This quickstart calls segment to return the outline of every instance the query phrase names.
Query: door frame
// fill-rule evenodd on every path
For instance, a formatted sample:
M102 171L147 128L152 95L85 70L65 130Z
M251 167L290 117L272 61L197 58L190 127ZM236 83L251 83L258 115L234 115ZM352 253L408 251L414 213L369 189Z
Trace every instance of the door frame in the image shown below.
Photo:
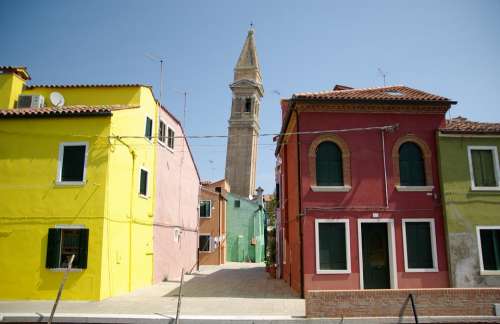
M395 242L394 219L363 219L359 218L358 221L358 253L360 276L360 289L364 289L364 279L363 260L362 233L362 223L386 223L387 228L389 260L390 284L390 289L398 289L397 276L396 251Z

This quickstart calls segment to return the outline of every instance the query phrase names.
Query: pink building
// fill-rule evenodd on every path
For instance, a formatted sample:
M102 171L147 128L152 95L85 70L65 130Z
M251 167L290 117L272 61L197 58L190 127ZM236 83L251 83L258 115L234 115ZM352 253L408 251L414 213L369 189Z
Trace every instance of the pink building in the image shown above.
M181 137L185 135L179 121L163 107L159 114L159 140L156 165L157 170L156 187L156 202L154 220L154 252L155 256L154 271L154 282L159 282L166 279L171 280L179 280L183 268L185 273L189 273L196 268L198 251L198 197L200 186L200 178L187 141Z

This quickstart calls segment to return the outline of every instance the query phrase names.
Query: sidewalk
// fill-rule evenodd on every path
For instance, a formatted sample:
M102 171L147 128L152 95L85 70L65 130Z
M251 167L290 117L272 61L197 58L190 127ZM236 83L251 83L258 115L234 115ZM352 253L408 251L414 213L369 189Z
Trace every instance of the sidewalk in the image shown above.
M191 275L186 275L183 290L182 306L181 315L196 315L215 316L219 315L274 316L286 316L301 317L305 315L305 307L304 300L294 293L290 289L283 281L271 279L265 271L263 264L241 263L229 263L222 266L207 266L201 267L200 271ZM125 295L113 297L98 302L76 301L61 301L57 310L57 314L126 314L149 315L157 314L176 315L179 282L163 282ZM0 313L50 313L54 301L0 301Z

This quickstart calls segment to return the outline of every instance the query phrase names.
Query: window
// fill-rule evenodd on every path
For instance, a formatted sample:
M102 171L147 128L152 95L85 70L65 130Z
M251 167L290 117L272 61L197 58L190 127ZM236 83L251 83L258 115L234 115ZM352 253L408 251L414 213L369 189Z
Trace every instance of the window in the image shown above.
M201 200L200 203L199 216L202 218L210 218L211 216L211 201L209 200Z
M168 141L167 145L170 149L174 149L175 132L174 131L172 128L168 127Z
M153 139L152 138L153 122L151 118L147 117L146 116L145 133L145 137L149 140Z
M161 119L159 122L158 139L160 143L165 144L166 144L166 125Z
M235 200L234 203L234 207L236 208L240 208L240 200Z
M488 274L489 271L495 271L495 275L496 274L500 273L500 226L485 226L477 228L478 240L479 251L480 267L481 274Z
M316 273L321 274L350 273L350 248L349 225L349 221L345 219L337 220L322 220L316 219Z
M252 99L250 98L246 98L245 101L245 111L246 113L250 113L251 111L252 103Z
M469 146L468 149L470 171L471 175L472 189L486 190L491 189L497 189L500 187L499 180L499 169L497 148L493 146L492 147L484 146Z
M434 229L434 219L403 219L403 235L405 266L405 272L425 272L438 271L436 256L435 227Z
M73 143L62 143L59 147L59 153L58 172L57 183L62 184L81 184L84 182L86 173L86 164L88 144L83 142L75 142Z
M211 252L211 235L201 234L199 236L199 251L202 252Z
M147 197L148 193L148 171L144 169L141 168L140 171L139 193L140 196Z
M344 186L342 164L342 154L340 149L337 144L329 141L325 141L318 145L316 153L316 180L318 186Z
M75 228L70 225L66 228L49 228L48 237L46 261L46 268L53 269L67 268L71 255L76 255L72 265L72 268L79 269L86 269L87 267L88 244L89 230L85 228Z
M421 149L416 143L410 142L406 142L399 147L399 160L400 182L401 186L425 186L426 184L425 174L424 161Z

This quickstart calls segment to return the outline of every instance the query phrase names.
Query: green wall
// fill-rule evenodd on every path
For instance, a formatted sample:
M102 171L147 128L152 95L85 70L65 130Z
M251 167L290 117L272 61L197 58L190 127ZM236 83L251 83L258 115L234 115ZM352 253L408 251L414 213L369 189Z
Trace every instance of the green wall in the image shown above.
M264 209L260 207L258 203L231 193L228 193L226 222L227 226L226 235L227 253L226 257L227 261L238 262L264 262L264 224L265 214ZM235 207L235 201L240 201L240 207ZM252 238L255 238L257 244L252 244Z
M451 285L457 287L500 286L500 276L480 275L479 255L477 239L476 226L481 225L500 225L500 191L472 191L467 146L496 146L500 152L500 137L494 137L452 136L441 133L438 137L438 141L442 199L444 206L445 220L448 248L448 255Z

